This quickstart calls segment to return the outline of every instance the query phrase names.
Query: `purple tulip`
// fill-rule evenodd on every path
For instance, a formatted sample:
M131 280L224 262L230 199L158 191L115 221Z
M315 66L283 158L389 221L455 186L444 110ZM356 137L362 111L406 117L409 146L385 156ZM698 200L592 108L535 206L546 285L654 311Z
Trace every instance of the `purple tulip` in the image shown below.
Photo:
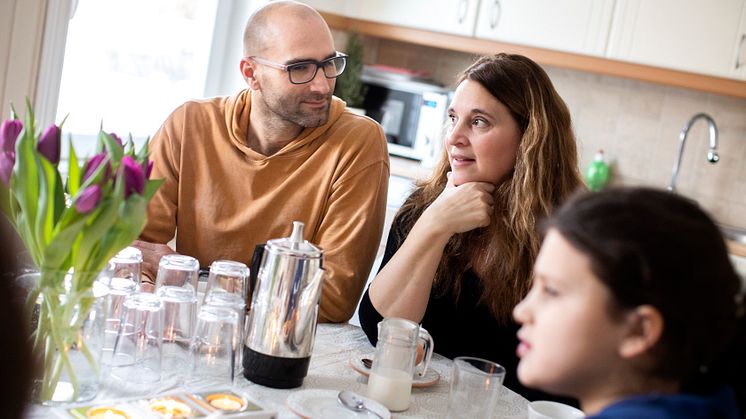
M10 185L10 179L15 161L15 152L0 151L0 179L6 187Z
M153 161L148 161L148 162L145 174L145 178L148 179L149 179L152 172L153 166Z
M37 145L37 150L51 163L56 165L60 159L61 143L60 139L61 133L60 128L52 123L43 133Z
M127 198L133 193L141 194L144 192L145 180L145 175L141 165L136 162L131 156L128 155L123 157L122 162L122 167L125 185L125 198Z
M102 192L102 188L98 185L92 185L83 190L79 195L75 203L75 207L78 212L82 214L86 214L92 211L96 206L101 198Z
M23 127L22 121L13 119L11 120L5 120L0 128L0 152L15 152L15 143Z
M100 153L93 156L86 164L83 177L81 182L85 182L98 168L107 157L107 153ZM111 166L107 161L104 177L104 181L108 180L111 175Z
M116 134L114 133L109 133L110 136L117 142L120 147L123 147L123 143L122 139Z

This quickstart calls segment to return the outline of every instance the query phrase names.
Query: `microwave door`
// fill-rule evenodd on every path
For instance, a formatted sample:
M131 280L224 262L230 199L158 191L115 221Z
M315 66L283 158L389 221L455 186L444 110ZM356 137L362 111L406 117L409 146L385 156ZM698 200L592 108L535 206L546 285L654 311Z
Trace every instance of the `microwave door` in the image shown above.
M418 127L415 141L414 148L421 157L423 166L428 167L433 167L436 163L443 146L443 134L445 126L446 116L446 110L448 103L448 98L447 94L424 92L419 115Z

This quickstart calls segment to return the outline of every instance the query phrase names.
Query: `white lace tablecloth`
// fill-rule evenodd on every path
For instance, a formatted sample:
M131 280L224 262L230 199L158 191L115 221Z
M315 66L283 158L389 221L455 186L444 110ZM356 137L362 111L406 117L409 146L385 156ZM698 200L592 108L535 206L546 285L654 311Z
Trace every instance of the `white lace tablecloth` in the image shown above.
M298 418L285 404L287 397L294 392L304 389L317 389L352 390L365 396L367 379L351 368L348 361L353 357L369 354L374 351L360 327L347 324L320 324L318 329L308 374L302 386L296 389L282 390L265 387L249 382L242 375L236 379L234 388L250 395L267 408L278 412L280 419ZM443 418L447 409L448 396L451 377L452 361L435 353L430 365L440 373L441 379L436 385L425 388L413 388L410 407L407 411L393 413L391 418ZM106 380L94 402L104 401L126 397L154 395L158 393L181 389L182 378L174 374L166 375L156 388L151 387L145 391L141 388L128 386L120 382L115 383ZM493 418L520 419L527 419L527 400L503 386L500 401ZM34 405L28 414L29 418L48 418L53 416L53 412L48 408ZM205 388L211 387L211 383L205 383Z

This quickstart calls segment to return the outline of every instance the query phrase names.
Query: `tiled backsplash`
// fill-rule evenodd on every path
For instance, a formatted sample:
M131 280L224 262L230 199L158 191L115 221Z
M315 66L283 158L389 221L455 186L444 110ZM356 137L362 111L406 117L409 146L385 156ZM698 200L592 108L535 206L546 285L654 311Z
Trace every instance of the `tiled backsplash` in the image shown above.
M706 112L714 118L718 126L720 162L711 165L706 158L708 146L707 123L699 120L690 131L677 184L680 193L696 200L722 223L746 228L746 100L608 76L604 76L552 67L545 67L557 90L567 103L570 109L578 142L581 168L587 167L597 150L603 148L612 167L615 184L638 185L665 187L669 182L678 147L679 133L691 116L700 112ZM433 79L445 85L452 86L458 72L467 67L476 57L472 54L450 51L369 37L365 37L364 62L430 71ZM345 33L335 32L336 45L345 45Z

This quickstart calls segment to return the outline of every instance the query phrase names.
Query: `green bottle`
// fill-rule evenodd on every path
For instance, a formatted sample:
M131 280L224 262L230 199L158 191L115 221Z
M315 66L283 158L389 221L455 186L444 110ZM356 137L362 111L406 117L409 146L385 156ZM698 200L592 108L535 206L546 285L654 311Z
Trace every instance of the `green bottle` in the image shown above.
M609 179L609 168L604 158L603 150L599 150L595 155L594 160L586 170L585 173L585 180L588 187L591 191L598 191L604 188Z

